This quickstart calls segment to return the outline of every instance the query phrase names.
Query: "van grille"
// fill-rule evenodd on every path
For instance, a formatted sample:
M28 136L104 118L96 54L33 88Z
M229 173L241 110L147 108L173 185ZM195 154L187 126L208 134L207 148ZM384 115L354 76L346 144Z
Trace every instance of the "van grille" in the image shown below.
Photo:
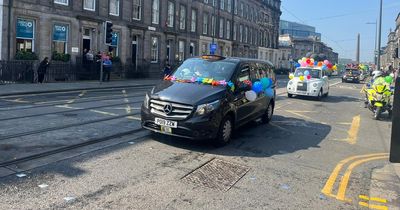
M158 100L151 99L150 102L151 113L170 119L182 120L187 118L191 114L193 110L193 106L189 105L174 103ZM165 109L167 105L171 105L170 106L171 109L169 113Z

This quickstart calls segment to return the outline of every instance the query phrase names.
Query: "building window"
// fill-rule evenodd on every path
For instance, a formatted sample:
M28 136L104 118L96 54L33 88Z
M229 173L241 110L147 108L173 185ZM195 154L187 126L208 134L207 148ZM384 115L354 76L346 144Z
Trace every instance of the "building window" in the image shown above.
M159 59L159 48L158 37L152 37L151 48L151 62L153 63L157 63Z
M233 40L236 41L237 39L237 26L235 23L233 26Z
M195 47L195 43L193 42L190 43L190 47L189 51L190 57L196 56L196 51L195 53L196 48Z
M54 3L63 5L67 5L68 7L69 2L68 4L68 0L54 0Z
M243 17L244 17L244 5L242 1L240 4L240 16Z
M234 0L234 14L237 15L238 13L238 8L239 4L238 6L238 0Z
M179 61L180 62L184 61L185 57L185 42L183 41L179 41L178 53L178 57Z
M34 52L34 47L35 35L34 37L35 29L35 22L34 20L17 18L16 31L16 45L17 43L16 49L17 51L21 51Z
M141 20L142 3L142 0L133 0L133 19L136 20Z
M67 48L68 36L69 26L64 24L57 24L57 23L53 25L52 47L52 49L53 52L62 53L67 53Z
M227 0L227 10L229 13L232 12L232 0Z
M246 25L244 35L244 43L248 43L248 28Z
M117 32L113 32L112 35L112 43L111 41L112 52L109 52L114 56L119 56L119 42L120 34Z
M216 7L217 5L217 0L213 0L213 4L212 2L213 7Z
M196 32L197 22L197 11L192 9L191 20L191 32Z
M220 18L219 29L219 37L222 38L224 37L224 19Z
M208 54L208 45L205 43L203 43L202 46L202 55L204 55Z
M84 9L87 10L91 11L95 11L95 6L96 0L84 0Z
M180 5L180 28L181 30L185 30L186 28L186 7L182 5Z
M213 37L214 36L216 35L216 18L213 14L211 17L211 23L212 33L211 31Z
M220 9L223 10L225 9L225 0L220 0Z
M159 0L153 0L152 5L152 23L155 24L159 24L159 11L160 13L159 8L160 8L159 5Z
M110 15L119 16L119 5L120 1L118 0L110 0L109 3L109 13Z
M231 23L228 19L226 22L226 38L229 39L230 39L231 31Z
M173 2L169 1L168 2L168 9L167 22L167 26L169 27L173 27L174 25L174 20L175 6Z
M243 25L240 25L239 28L239 41L242 42L243 42Z
M202 31L203 29L203 33L205 36L208 32L208 15L209 14L205 13L203 15L203 27Z

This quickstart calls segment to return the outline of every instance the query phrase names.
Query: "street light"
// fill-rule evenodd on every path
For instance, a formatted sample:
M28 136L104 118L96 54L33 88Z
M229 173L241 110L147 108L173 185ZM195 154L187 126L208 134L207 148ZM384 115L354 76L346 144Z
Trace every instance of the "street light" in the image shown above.
M383 0L380 0L380 5L379 16L379 20L378 25L379 23L378 30L378 44L377 61L377 70L380 70L381 60L380 62L381 50L381 39L382 23L382 8Z
M377 65L377 51L380 49L377 49L377 45L378 31L378 22L376 21L374 22L367 22L366 24L370 25L374 25L376 26L375 41L374 60L374 64Z

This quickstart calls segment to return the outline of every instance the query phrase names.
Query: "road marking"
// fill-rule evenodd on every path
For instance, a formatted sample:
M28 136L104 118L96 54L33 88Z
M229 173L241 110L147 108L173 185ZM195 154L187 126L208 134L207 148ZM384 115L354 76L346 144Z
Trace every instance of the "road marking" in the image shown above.
M82 97L86 94L87 91L82 91L78 96L73 99L66 102L66 104L71 104L75 102L76 100Z
M141 121L141 117L129 116L125 118L127 118L128 119Z
M336 124L343 125L352 125L352 123L345 122L341 122Z
M377 205L369 204L365 202L361 202L360 200L359 205L361 206L372 209L381 210L388 210L388 207L386 206Z
M321 191L324 194L328 196L336 197L336 196L332 194L333 186L335 183L340 171L341 171L342 167L349 162L359 158L365 158L377 156L387 155L387 153L378 153L374 154L362 155L352 156L340 161L336 166L334 170L333 170L324 187Z
M23 98L19 98L11 100L7 99L1 99L8 102L23 103L31 103L29 101L25 101L21 99Z
M304 111L290 110L286 110L286 111L298 113L317 113L317 111Z
M339 84L342 83L341 81L330 85L328 86L331 87Z
M97 110L89 110L92 112L105 115L114 116L120 116L118 114L107 112L105 112Z
M374 197L370 197L363 195L359 195L359 198L365 200L370 201L374 201L382 203L387 203L387 200L385 199Z
M275 111L287 106L291 105L293 103L289 102L288 103L281 105L275 108Z
M127 97L128 97L125 89L123 90L122 91L124 98L125 96L124 101L125 103L129 103L129 101ZM125 109L127 114L130 114L132 111L132 109L129 104L127 104Z
M58 108L64 108L69 109L80 110L84 108L80 108L72 107L67 104L65 105L60 105L54 106Z
M349 144L356 144L357 139L360 126L360 123L361 119L360 115L354 117L350 128L348 132L348 140Z
M366 162L382 159L388 158L389 157L388 155L384 155L384 156L373 157L359 160L352 163L347 169L340 183L337 196L335 197L339 200L344 201L349 201L345 196L349 180L353 169L357 166Z
M327 125L329 124L325 122L321 122L319 121L314 119L300 113L298 113L303 111L284 110L287 112L303 118L306 119L307 119L313 122L322 124Z
M67 99L63 99L65 100L58 100L50 101L40 102L36 102L35 105L48 104L53 103L66 102L70 101ZM93 97L85 98L86 99L99 99L104 98L108 98L111 96L95 96L97 97Z

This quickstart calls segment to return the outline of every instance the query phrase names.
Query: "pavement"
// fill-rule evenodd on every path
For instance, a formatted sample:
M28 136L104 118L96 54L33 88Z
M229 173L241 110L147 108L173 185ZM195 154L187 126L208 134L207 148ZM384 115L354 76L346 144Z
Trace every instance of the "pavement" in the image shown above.
M151 134L140 129L140 105L149 86L114 88L13 96L0 98L0 198L0 209L323 209L400 209L399 165L388 163L387 153L389 149L391 122L385 119L378 121L372 119L370 111L363 108L359 84L343 84L337 79L332 79L330 96L320 101L302 97L290 99L285 96L286 79L282 77L278 83L278 98L275 114L269 126L254 122L238 130L230 144L221 148L216 148L204 142L194 142L183 139ZM1 167L2 163L49 151L138 129L137 133L116 137L109 140L64 151L48 156L11 164Z

